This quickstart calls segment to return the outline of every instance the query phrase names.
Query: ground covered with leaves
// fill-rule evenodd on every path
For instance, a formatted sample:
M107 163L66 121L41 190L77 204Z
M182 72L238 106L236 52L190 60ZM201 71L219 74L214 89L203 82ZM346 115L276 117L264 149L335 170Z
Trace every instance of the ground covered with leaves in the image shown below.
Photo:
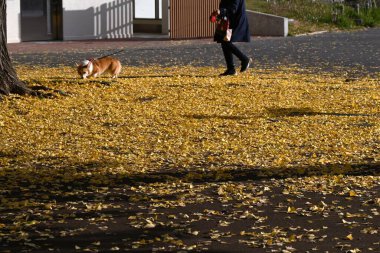
M47 86L60 92L49 98L10 96L1 101L0 128L0 251L9 252L52 252L161 251L246 251L254 248L259 252L322 252L379 252L380 206L380 86L378 74L352 78L349 72L323 73L293 68L285 69L255 69L249 74L221 78L216 75L224 70L207 67L126 67L117 81L106 78L79 80L73 68L20 67L18 71L20 78L32 86Z

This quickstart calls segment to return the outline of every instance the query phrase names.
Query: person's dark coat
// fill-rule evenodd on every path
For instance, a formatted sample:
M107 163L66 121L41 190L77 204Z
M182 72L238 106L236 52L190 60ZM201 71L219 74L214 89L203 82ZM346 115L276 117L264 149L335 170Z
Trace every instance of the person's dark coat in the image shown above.
M250 36L248 20L246 12L245 0L221 0L219 5L219 9L227 9L227 15L230 21L230 28L232 29L232 33L231 42L250 42Z

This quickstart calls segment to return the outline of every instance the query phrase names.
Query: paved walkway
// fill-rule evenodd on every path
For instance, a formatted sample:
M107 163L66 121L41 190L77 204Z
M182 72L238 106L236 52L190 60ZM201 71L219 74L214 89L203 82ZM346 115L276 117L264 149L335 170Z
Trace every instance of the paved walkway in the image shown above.
M126 50L116 56L126 65L137 66L155 65L168 66L186 65L205 66L220 66L224 64L221 50L218 44L214 43L209 39L189 40L182 41L156 40L150 41L138 40L116 41L92 41L70 42L34 42L15 44L10 44L9 49L15 64L45 65L50 66L66 65L71 66L82 59L102 56L122 49ZM279 38L254 38L251 43L243 43L239 45L248 55L252 56L257 67L272 67L297 65L301 67L311 67L324 70L330 70L345 68L354 68L360 72L380 72L380 28L353 32L327 33L310 36Z

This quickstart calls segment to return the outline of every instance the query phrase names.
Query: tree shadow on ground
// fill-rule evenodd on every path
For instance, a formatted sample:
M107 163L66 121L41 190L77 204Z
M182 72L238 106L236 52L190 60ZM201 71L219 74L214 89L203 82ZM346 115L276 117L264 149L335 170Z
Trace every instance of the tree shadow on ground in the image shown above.
M126 165L126 171L121 174L108 172L107 168L121 168L124 166L116 162L108 161L98 161L83 163L64 163L65 157L42 157L39 162L26 166L29 168L22 168L26 165L11 163L11 167L3 169L3 175L0 179L0 185L15 185L18 181L24 185L28 185L28 181L32 180L31 184L38 186L39 183L51 186L60 186L72 189L77 187L80 188L123 185L136 185L149 183L166 182L175 182L179 181L193 183L237 181L292 178L316 176L335 175L360 176L373 175L380 175L380 163L371 159L362 163L348 164L331 164L288 166L263 167L240 164L197 163L184 167L179 166L175 168L170 164L164 165L158 168L147 169L146 172L134 172L129 167L132 165ZM18 154L0 153L0 158L13 160ZM68 174L73 178L63 179Z
M252 117L233 115L218 115L214 114L210 115L204 114L187 114L181 116L189 119L206 120L216 119L225 120L244 120L249 119Z
M189 235L185 222L183 227L170 226L170 218L162 218L169 222L149 228L133 226L135 219L142 223L147 222L144 218L150 212L149 201L163 201L178 200L179 196L174 193L170 193L164 197L152 193L147 199L144 192L132 191L131 187L137 188L162 183L169 185L186 183L207 185L211 183L236 182L250 182L264 180L332 175L350 175L354 176L375 175L380 175L380 162L372 162L357 164L332 164L313 166L278 167L268 168L253 167L242 164L231 164L227 166L215 163L193 164L192 168L179 168L173 169L164 166L155 170L142 173L118 174L110 173L102 169L121 165L105 161L82 163L64 164L64 158L50 157L45 157L30 169L24 169L20 166L13 166L5 171L0 179L0 189L3 199L20 203L27 203L31 201L39 201L35 206L27 204L8 209L0 208L0 214L3 219L6 234L17 237L18 233L9 232L6 228L11 227L15 220L25 216L26 222L36 220L40 221L35 225L26 225L23 231L29 233L27 243L23 240L3 240L0 250L31 250L35 252L45 252L49 249L55 249L62 252L80 250L110 252L118 249L122 251L124 246L134 252L152 252L151 246L158 247L168 245L163 236L170 235L172 245L178 237L187 242L195 244L200 240L205 241L211 239ZM133 242L141 242L141 248L135 250L131 249ZM206 231L213 229L213 223L208 222ZM13 155L2 153L2 157L13 159ZM177 213L181 211L169 208L164 210ZM208 209L206 202L199 210ZM65 179L65 173L70 173L71 177ZM180 209L191 213L191 209ZM48 208L53 203L54 208ZM101 205L109 207L103 209ZM219 250L214 252L223 252Z
M84 163L64 164L65 157L42 157L39 163L35 163L32 167L18 164L11 164L17 155L1 153L0 158L9 159L11 165L1 171L0 184L0 190L4 198L19 201L27 201L31 198L39 200L53 200L58 203L82 201L95 201L99 198L97 193L99 189L121 189L159 183L171 184L180 183L206 184L213 183L259 181L264 180L338 175L353 176L380 176L380 163L370 160L366 162L354 164L329 164L309 166L305 165L289 167L283 166L269 168L239 164L197 163L190 167L173 169L172 165L167 165L144 172L114 172L106 168L120 168L124 165L113 162L101 161ZM125 195L111 192L106 196L102 196L103 200L112 202L112 199L128 202L130 198Z
M266 108L267 112L272 116L277 117L295 117L312 116L316 116L320 115L325 116L331 116L350 117L363 117L380 116L380 115L369 114L357 113L346 113L324 112L319 112L315 111L311 108L306 107L304 108L290 107L292 108Z
M214 77L217 75L197 75L179 74L169 74L167 75L148 75L130 76L120 76L117 78L126 79L138 79L155 78L171 78L180 76L181 77L199 78L205 78Z
M133 174L125 180L130 184L166 182L175 182L179 180L183 182L203 183L214 182L241 181L272 179L294 178L315 176L338 175L357 176L380 175L380 163L364 163L362 164L331 164L316 166L284 167L272 168L263 168L240 165L230 165L229 167L223 166L219 169L214 169L219 166L216 164L201 164L195 166L198 168L193 170L189 169L172 171L174 170L162 170L157 172L140 174ZM209 169L211 165L213 169Z

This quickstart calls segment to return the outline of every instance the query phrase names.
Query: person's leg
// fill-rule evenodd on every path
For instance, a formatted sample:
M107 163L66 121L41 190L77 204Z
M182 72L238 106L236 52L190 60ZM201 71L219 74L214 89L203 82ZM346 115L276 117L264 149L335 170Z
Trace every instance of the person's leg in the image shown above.
M223 52L227 67L227 70L235 70L234 62L233 58L233 54L231 48L231 42L226 42L222 41L221 44Z
M222 42L222 45L223 51L227 65L227 73L229 69L230 70L236 73L233 59L233 55L235 55L241 62L241 72L245 72L249 67L250 63L251 65L252 60L239 50L239 48L235 46L232 42Z
M234 45L233 43L229 42L229 46L231 53L235 55L241 62L245 62L250 60L249 59L245 54L241 52L239 48Z
M252 60L239 50L238 46L237 48L233 43L230 43L230 49L232 53L232 54L236 55L241 62L241 68L240 72L245 72L249 67L252 61Z

